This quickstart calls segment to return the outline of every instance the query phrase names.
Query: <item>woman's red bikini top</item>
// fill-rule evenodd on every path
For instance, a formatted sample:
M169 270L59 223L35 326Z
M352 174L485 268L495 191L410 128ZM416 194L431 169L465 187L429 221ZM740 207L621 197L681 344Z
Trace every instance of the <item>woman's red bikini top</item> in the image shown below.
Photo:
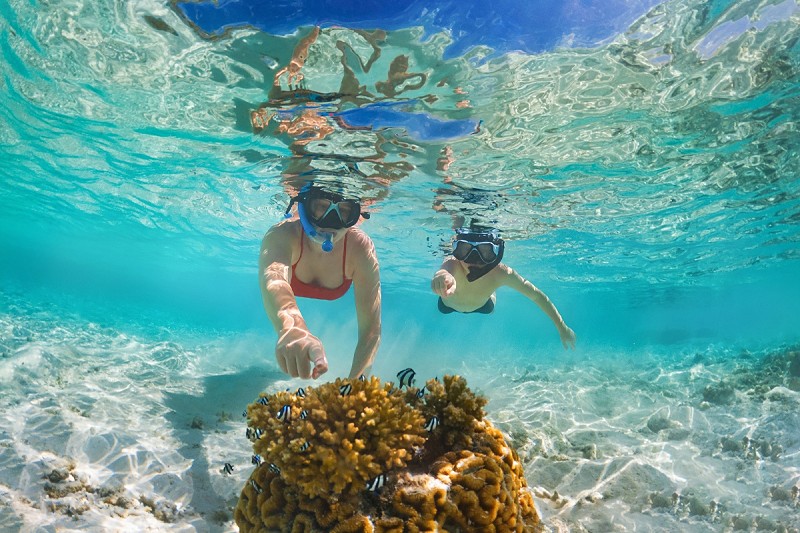
M301 244L300 255L297 261L292 266L291 287L296 297L302 297L326 300L334 300L343 296L349 289L352 283L352 279L346 278L345 273L346 249L347 237L346 233L343 244L342 274L343 280L342 284L336 288L327 288L303 282L297 276L295 270L297 265L302 257L304 241L304 231L301 234Z

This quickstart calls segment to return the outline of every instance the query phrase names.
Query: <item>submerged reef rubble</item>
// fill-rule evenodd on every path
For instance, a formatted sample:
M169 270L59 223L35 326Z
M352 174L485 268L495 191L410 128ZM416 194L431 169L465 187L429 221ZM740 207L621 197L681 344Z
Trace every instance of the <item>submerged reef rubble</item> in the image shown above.
M252 436L255 468L242 490L234 517L241 532L394 532L433 531L466 532L536 532L544 530L516 452L506 443L502 433L483 417L486 399L472 392L460 376L446 376L441 380L431 379L421 388L383 383L379 379L341 380L297 391L263 395L247 408L248 435Z

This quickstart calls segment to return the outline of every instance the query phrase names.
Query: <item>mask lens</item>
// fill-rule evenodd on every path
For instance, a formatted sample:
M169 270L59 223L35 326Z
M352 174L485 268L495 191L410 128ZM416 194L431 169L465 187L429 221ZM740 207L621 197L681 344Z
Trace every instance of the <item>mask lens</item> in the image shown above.
M486 264L490 263L497 258L496 245L488 242L477 243L465 241L457 240L454 245L453 256L457 259L468 263L477 264L483 263Z
M360 215L360 204L352 200L342 200L335 202L329 198L319 197L313 197L306 200L308 215L312 222L319 227L335 229L339 229L352 226L357 222Z
M473 248L471 244L465 241L455 241L453 252L453 256L460 261L464 261L471 252Z
M337 204L340 218L345 227L350 227L356 223L360 214L360 205L356 202L349 200L344 200Z
M480 243L475 246L481 258L484 262L489 263L495 260L497 256L495 250L495 246L491 243Z
M312 198L307 201L307 210L308 214L314 221L318 221L325 216L332 203L331 200L324 198Z

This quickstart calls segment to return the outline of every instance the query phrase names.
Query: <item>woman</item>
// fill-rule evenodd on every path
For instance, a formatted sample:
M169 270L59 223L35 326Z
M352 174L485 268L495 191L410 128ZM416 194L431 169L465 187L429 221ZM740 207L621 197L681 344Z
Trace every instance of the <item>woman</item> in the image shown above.
M259 262L259 280L264 307L278 335L275 352L277 361L282 370L292 376L316 379L328 370L327 358L321 341L309 331L297 304L296 297L304 297L331 300L341 298L353 285L355 292L355 305L358 324L358 339L349 376L353 380L369 371L380 343L381 331L381 297L379 267L372 240L362 231L354 227L361 217L369 218L368 213L362 213L359 201L347 198L329 188L312 185L305 186L291 202L286 212L288 217L293 204L297 204L298 218L284 221L272 227L263 238Z

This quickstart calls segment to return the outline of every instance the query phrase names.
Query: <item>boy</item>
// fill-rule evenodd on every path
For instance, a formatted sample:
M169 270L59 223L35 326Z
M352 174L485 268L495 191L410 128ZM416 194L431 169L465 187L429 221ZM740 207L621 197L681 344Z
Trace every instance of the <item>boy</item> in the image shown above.
M456 232L452 255L447 257L432 279L431 288L439 296L438 307L441 312L447 314L454 312L488 314L493 311L496 299L495 292L500 286L508 286L523 294L539 306L550 318L558 330L564 349L574 348L576 339L575 333L564 322L557 309L545 294L508 266L500 262L504 252L504 241L500 239L496 231L482 232L459 228Z

